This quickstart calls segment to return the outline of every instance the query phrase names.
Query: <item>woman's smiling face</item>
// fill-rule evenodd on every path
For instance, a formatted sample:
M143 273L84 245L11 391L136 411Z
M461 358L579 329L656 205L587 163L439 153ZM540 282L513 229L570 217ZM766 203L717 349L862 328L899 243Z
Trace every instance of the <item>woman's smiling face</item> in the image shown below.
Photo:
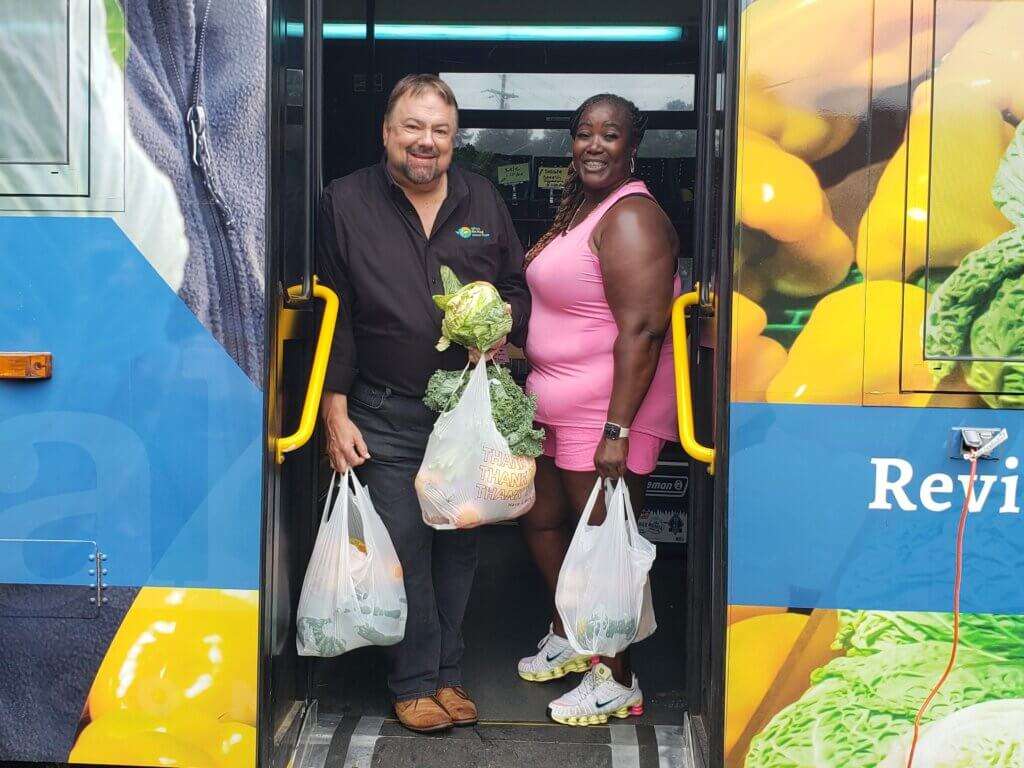
M625 110L607 102L598 102L588 107L581 117L573 141L573 157L577 173L584 187L590 191L601 191L615 187L627 179L631 173L630 166L635 149L632 144L631 124Z

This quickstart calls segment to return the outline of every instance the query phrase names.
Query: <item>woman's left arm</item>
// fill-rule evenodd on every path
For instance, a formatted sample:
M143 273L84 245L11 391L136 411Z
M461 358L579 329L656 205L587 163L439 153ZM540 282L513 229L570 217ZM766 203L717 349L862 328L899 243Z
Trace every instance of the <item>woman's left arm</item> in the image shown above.
M624 199L613 207L594 236L594 246L601 265L605 295L617 325L618 335L614 345L614 366L613 385L607 421L629 428L648 391L656 371L670 316L677 251L677 240L672 224L654 201L646 197L636 196ZM597 472L604 477L618 478L625 476L628 438L616 440L602 438L595 455Z

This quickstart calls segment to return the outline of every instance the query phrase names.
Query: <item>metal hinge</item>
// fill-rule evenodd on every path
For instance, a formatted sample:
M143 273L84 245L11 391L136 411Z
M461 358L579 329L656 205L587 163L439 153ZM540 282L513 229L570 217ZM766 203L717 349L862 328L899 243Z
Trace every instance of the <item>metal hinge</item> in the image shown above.
M89 561L95 564L89 570L89 574L94 580L90 582L87 586L95 588L95 592L89 596L89 602L93 604L102 605L108 603L108 598L105 593L107 589L106 577L108 573L107 562L107 555L97 550L97 553L89 555Z

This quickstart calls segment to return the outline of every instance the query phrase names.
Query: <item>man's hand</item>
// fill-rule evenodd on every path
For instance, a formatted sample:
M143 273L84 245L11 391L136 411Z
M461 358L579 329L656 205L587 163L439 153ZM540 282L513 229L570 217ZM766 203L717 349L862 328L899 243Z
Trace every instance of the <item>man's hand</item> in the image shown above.
M507 343L507 336L503 336L495 345L494 344L486 354L487 361L492 361L497 354L504 348ZM478 363L483 353L479 350L474 348L469 348L469 362L474 365ZM504 306L510 318L512 315L511 305L506 302Z
M342 473L351 468L360 466L370 459L367 447L359 429L349 417L347 409L347 395L327 391L322 398L322 414L327 432L327 448L331 463L335 470Z

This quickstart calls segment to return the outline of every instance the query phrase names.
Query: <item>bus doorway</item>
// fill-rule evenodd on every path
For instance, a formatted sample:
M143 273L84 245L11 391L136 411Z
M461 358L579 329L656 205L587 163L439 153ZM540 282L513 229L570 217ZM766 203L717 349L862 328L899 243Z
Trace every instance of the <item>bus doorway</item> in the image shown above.
M551 226L570 153L569 116L582 101L596 93L613 91L635 102L650 118L636 169L671 219L681 242L678 270L687 291L697 271L711 280L718 199L700 204L701 176L722 173L714 160L714 143L700 134L716 127L701 111L716 103L713 72L721 70L720 39L709 31L726 22L697 4L650 3L631 10L570 4L556 9L536 4L438 7L327 2L323 10L321 157L324 183L381 160L381 119L391 87L407 73L436 73L452 86L461 107L454 162L489 178L500 190L525 249ZM465 620L465 682L480 710L481 725L440 737L415 737L395 722L385 683L387 668L383 653L373 648L298 665L308 671L308 713L299 746L300 764L325 760L345 765L647 765L680 766L707 764L709 736L716 728L704 710L716 690L708 660L714 577L710 552L693 553L695 531L702 550L711 540L714 487L704 465L692 461L677 444L668 444L648 484L647 503L639 515L641 530L659 549L651 580L659 631L635 648L633 666L644 690L645 714L619 724L585 730L556 725L546 718L547 703L579 683L575 676L547 684L526 683L517 677L516 660L531 653L548 628L548 594L514 523L482 528L480 563ZM696 405L702 441L711 442L712 355L697 348ZM332 470L321 460L318 497L326 494ZM522 382L528 369L526 361L513 353L512 374ZM309 538L304 555L311 549L315 523L302 526ZM708 300L695 324L706 323L712 308ZM330 741L329 751L313 746ZM719 195L719 183L706 184Z

